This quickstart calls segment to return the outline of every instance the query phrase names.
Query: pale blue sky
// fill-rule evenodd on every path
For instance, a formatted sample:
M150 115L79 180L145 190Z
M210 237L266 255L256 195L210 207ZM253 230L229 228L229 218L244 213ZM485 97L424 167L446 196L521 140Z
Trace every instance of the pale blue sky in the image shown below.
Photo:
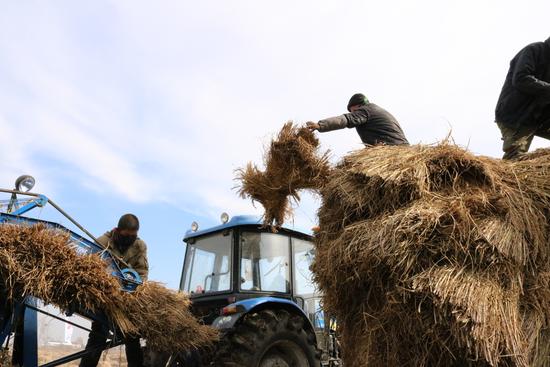
M232 172L250 160L260 161L263 147L286 120L292 119L300 123L342 113L351 94L361 92L393 113L400 121L411 142L432 143L445 137L451 128L456 142L478 153L500 157L500 135L493 122L493 110L511 58L523 45L550 37L547 17L550 11L549 1L338 1L92 1L0 1L0 115L1 153L0 186L8 188L19 174L31 173L39 180L36 190L53 198L97 235L113 227L121 214L134 211L142 220L142 237L148 242L152 277L177 287L183 254L182 236L194 219L204 227L216 223L222 210L234 214L260 213L251 204L236 197ZM335 161L349 150L360 147L356 132L348 130L321 135L322 146L331 150ZM297 210L296 223L302 227L314 225L316 201L306 195L306 202ZM548 142L536 141L534 146L544 146Z

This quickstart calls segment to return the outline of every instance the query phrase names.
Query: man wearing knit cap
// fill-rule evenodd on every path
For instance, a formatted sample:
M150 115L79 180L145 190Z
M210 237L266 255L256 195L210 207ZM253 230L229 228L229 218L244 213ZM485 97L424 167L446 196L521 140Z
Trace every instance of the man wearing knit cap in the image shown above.
M325 132L345 128L355 128L359 135L362 141L366 146L383 145L407 145L409 144L396 118L387 111L375 104L370 102L365 95L358 93L352 96L347 107L348 113L338 116L325 119L318 122L307 122L306 126L313 131Z
M550 139L550 37L544 42L538 42L527 45L510 61L510 67L497 104L495 114L495 121L501 131L503 143L504 159L515 159L528 151L534 136Z

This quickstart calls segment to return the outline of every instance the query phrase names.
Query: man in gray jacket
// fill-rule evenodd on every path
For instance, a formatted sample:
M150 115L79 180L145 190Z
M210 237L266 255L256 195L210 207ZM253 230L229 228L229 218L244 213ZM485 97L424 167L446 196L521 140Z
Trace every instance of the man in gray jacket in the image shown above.
M383 145L407 145L409 144L396 118L387 111L373 103L369 102L365 95L358 93L352 96L347 107L349 113L338 116L325 119L318 122L307 122L306 126L313 131L325 132L345 128L355 128L359 135L362 141L366 146Z

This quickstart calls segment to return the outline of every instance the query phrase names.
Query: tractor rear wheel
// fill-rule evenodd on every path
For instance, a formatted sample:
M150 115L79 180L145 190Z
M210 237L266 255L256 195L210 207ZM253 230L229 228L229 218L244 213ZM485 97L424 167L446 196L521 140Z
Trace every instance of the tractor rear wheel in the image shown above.
M292 314L284 310L263 310L246 315L236 328L225 335L218 351L215 363L216 366L277 367L320 367L319 354L315 341L315 335L304 328L304 320L302 316Z

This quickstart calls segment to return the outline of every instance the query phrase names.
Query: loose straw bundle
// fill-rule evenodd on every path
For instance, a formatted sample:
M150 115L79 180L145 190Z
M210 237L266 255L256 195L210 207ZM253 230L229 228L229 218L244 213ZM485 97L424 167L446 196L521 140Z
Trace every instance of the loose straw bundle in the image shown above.
M128 293L121 290L118 281L108 273L105 262L97 255L79 255L70 244L68 235L57 230L49 229L41 225L31 226L22 226L4 223L0 228L0 277L10 299L23 299L26 295L31 295L65 310L84 310L92 312L104 312L126 335L139 335L147 340L149 346L159 352L183 352L210 344L217 336L215 330L199 323L189 310L190 302L186 295L172 291L155 282L146 282L133 293Z
M238 171L238 178L241 182L242 186L239 192L243 198L249 198L262 204L265 209L264 223L268 225L281 225L291 212L290 199L299 200L299 190L310 189L315 189L327 178L329 169L328 153L320 154L318 150L319 142L312 132L307 129L294 126L292 122L287 122L272 143L265 156L265 170L261 171L256 165L249 163L247 167Z

